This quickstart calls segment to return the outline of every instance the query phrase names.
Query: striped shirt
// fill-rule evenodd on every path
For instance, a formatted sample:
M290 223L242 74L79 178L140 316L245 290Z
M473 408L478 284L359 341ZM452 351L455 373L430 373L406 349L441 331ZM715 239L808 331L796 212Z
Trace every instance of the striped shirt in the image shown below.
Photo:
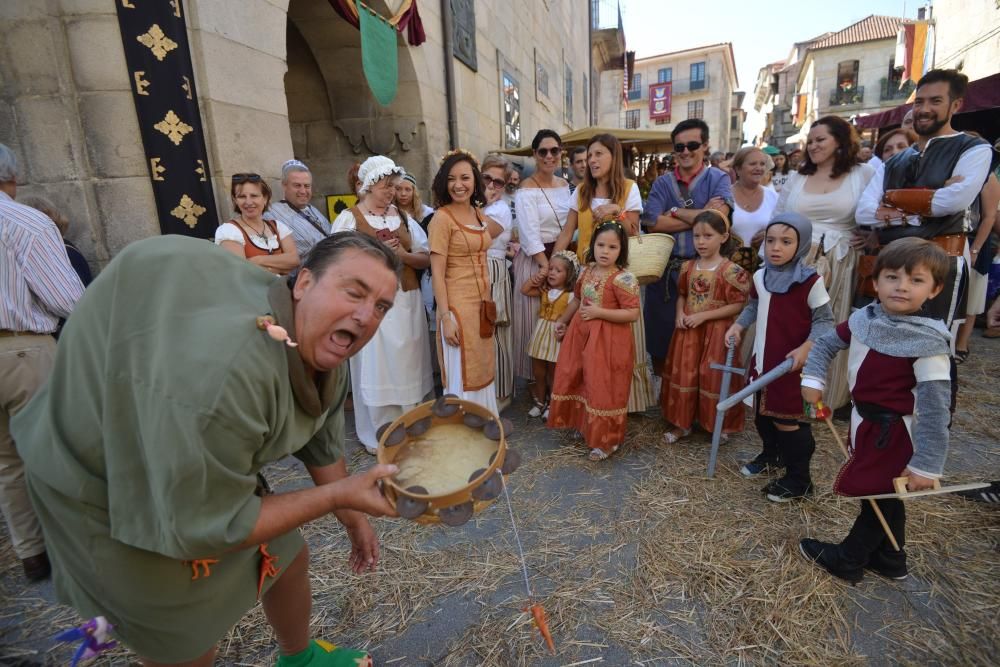
M17 203L5 193L0 190L0 330L18 332L49 333L56 331L59 318L68 318L75 304L83 292L83 286L68 258L62 239L53 221L37 210Z

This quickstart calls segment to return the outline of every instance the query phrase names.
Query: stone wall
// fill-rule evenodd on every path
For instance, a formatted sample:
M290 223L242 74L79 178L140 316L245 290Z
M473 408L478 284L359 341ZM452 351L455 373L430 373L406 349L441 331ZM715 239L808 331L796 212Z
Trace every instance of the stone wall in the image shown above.
M1000 72L1000 9L995 0L938 0L933 7L937 33L936 40L935 66L939 68L959 68L973 81Z
M12 148L19 159L19 195L38 194L48 196L70 221L69 237L97 268L128 243L158 232L151 187L135 114L113 0L51 0L40 2L0 2L0 141Z
M221 219L230 216L229 179L232 173L256 170L271 181L280 197L280 164L295 155L314 168L316 204L325 210L323 195L345 192L344 174L350 163L376 153L387 153L417 177L425 197L440 156L449 148L440 3L427 1L419 6L428 40L417 48L399 38L399 93L389 108L376 104L362 75L359 32L336 15L326 0L183 0L212 180ZM36 2L0 2L0 141L12 147L22 164L20 192L47 194L71 219L70 237L98 269L129 242L160 233L116 17L115 0L40 0ZM512 0L504 4L476 2L477 72L454 60L460 145L481 156L502 143L500 63L512 69L521 84L521 139L525 144L544 126L563 132L586 125L583 77L589 66L588 0ZM535 56L548 67L549 96L536 96ZM566 66L573 78L572 122L568 118L564 99ZM376 0L370 3L386 17L399 4Z

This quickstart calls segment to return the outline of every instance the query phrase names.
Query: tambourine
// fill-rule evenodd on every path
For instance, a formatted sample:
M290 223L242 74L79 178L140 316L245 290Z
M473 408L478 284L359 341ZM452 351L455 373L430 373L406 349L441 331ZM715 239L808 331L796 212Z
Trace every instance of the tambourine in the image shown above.
M399 473L383 480L383 493L401 517L424 524L443 523L449 526L461 526L475 514L491 504L503 491L503 475L511 474L521 463L519 452L507 448L506 439L514 430L510 420L499 418L484 407L449 394L417 406L394 421L379 428L377 462L399 466Z

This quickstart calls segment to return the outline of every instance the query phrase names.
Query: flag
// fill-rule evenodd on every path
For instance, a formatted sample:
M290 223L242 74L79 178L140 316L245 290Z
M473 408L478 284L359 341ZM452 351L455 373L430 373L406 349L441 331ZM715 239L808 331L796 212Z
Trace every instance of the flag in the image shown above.
M904 68L900 83L901 88L906 82L911 81L915 83L928 71L932 68L934 52L934 27L926 21L905 22L897 32L895 63Z

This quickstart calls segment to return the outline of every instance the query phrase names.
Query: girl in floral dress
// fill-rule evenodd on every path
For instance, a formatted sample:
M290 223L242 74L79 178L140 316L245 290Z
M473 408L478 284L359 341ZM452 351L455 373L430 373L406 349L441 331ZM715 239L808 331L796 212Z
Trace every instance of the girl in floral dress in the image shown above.
M749 275L739 266L724 257L736 246L730 235L728 221L716 211L709 210L697 215L693 228L694 242L698 257L684 263L679 277L676 328L671 341L663 376L661 405L665 419L674 427L664 435L664 443L672 444L689 434L695 421L707 430L714 426L723 372L709 368L711 363L725 363L727 349L725 333L745 304L749 290ZM744 420L743 407L741 403L726 412L723 428L724 434L742 431ZM733 376L731 391L740 390L739 378Z

